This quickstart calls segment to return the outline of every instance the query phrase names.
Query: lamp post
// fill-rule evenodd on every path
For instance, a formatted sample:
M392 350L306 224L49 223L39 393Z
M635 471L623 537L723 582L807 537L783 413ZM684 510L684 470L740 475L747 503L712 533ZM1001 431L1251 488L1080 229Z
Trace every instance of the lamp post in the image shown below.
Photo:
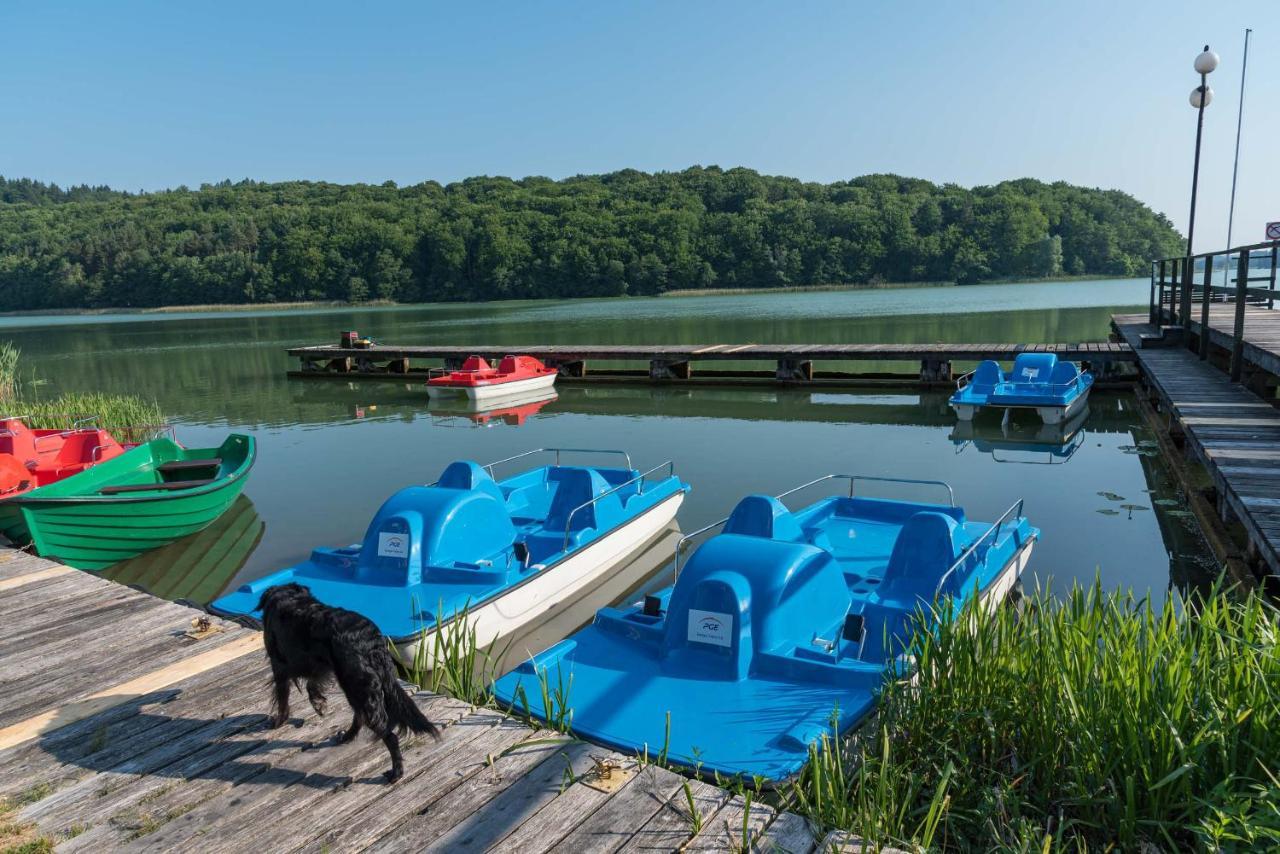
M1189 330L1191 322L1190 304L1193 258L1192 254L1199 166L1203 125L1204 110L1212 101L1213 93L1207 82L1207 75L1216 69L1220 58L1205 45L1204 50L1195 58L1194 67L1200 75L1200 85L1192 90L1189 98L1191 106L1197 109L1198 116L1193 171L1193 175L1186 255L1183 272L1183 297L1182 302L1183 326Z

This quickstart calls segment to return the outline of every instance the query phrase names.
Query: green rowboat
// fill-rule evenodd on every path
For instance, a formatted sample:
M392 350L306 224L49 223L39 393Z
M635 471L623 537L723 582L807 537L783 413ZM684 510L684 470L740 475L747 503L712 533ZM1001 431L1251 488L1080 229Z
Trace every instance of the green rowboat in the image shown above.
M0 532L18 545L34 544L37 554L81 569L100 570L208 527L228 509L242 491L256 455L254 438L233 433L218 449L185 449L167 438L156 439L60 481L0 501Z

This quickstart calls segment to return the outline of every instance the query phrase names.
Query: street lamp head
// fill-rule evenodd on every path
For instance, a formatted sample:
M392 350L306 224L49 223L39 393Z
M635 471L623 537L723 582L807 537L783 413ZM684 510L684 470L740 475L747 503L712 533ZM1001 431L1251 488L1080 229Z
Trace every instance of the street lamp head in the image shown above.
M1213 98L1213 89L1206 85L1195 87L1190 94L1189 100L1192 107L1198 109L1209 106Z
M1217 54L1210 50L1208 45L1206 45L1203 52L1195 58L1194 67L1196 72L1203 75L1207 75L1215 70L1219 63L1219 58Z

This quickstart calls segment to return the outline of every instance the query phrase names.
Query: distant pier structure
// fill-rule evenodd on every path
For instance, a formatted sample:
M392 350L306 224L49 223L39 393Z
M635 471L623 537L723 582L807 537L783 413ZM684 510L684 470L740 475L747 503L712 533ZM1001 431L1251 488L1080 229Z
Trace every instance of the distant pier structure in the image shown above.
M595 345L591 344L519 345L405 345L370 343L366 346L324 345L291 348L286 353L300 361L298 369L289 372L293 377L389 378L426 377L432 367L458 368L472 354L494 359L513 352L536 357L559 370L567 380L734 381L770 380L786 384L838 383L854 381L896 381L935 385L952 384L957 376L952 366L989 359L1010 362L1021 352L1055 353L1061 359L1081 362L1105 378L1118 364L1133 361L1133 351L1127 343L1094 342L1047 344L990 343L986 344L755 344L751 343ZM889 362L919 364L918 374L853 371L852 366ZM761 366L755 369L740 367L750 362ZM647 370L635 366L647 363Z

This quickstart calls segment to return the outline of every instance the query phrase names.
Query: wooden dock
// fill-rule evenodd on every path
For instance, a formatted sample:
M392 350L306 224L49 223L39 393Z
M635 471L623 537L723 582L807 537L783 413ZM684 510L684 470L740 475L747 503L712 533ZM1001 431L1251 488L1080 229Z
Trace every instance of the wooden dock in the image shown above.
M288 349L286 354L301 361L299 369L288 374L294 377L385 377L426 376L431 366L459 367L468 356L479 355L495 360L512 351L533 356L559 369L563 378L574 379L615 376L645 377L654 381L691 380L695 363L721 365L698 372L707 378L752 378L797 383L882 376L815 369L815 363L904 362L919 364L918 382L928 384L953 382L952 364L986 360L1011 361L1022 352L1051 352L1063 359L1082 362L1104 376L1115 364L1134 360L1127 344L1101 342L1064 344L791 344L619 345L438 345L404 346L376 343L367 348L321 345ZM724 363L757 362L773 365L768 371L723 370ZM648 363L647 372L617 367L618 363ZM588 370L588 365L602 363L615 367Z
M1272 574L1280 573L1280 409L1241 384L1233 383L1219 366L1221 359L1202 360L1177 337L1149 324L1147 315L1115 315L1112 322L1117 334L1133 347L1144 382L1160 412L1167 417L1170 431L1198 459L1212 479L1218 511L1225 520L1237 520L1249 535L1251 558L1265 565ZM1246 357L1257 370L1266 373L1268 364L1280 365L1280 311L1257 318L1253 340L1246 349Z
M389 759L381 743L362 739L345 747L332 744L332 736L350 717L338 691L327 716L319 718L305 702L295 702L293 726L266 730L268 672L258 633L215 618L204 631L192 631L199 612L21 552L0 550L0 850L40 840L62 851L403 851L739 851L745 826L753 852L862 851L861 841L836 833L819 842L802 818L625 757L448 697L418 692L417 701L443 732L439 742L421 736L405 746L406 778L391 786L381 780ZM687 803L691 796L701 819L696 822Z

